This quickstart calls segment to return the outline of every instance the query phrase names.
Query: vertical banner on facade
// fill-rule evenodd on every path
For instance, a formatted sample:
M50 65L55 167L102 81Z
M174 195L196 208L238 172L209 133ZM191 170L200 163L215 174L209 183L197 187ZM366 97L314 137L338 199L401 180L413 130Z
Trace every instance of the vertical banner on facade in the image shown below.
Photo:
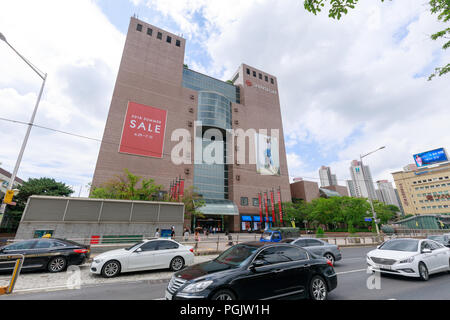
M275 213L274 198L274 192L272 188L271 195L271 203L272 215L273 223L275 224L276 219L275 217Z
M283 214L282 209L281 192L281 188L279 188L278 191L278 197L279 211L279 215L280 223L283 223Z
M179 184L178 178L175 183L174 190L174 197L177 202L178 200Z
M262 206L262 198L261 193L258 193L259 207L259 212L260 218L261 228L263 224Z
M124 123L122 133L119 149L119 153L124 153L143 156L161 158L163 157L163 150L165 133L167 116L167 111L129 101Z
M268 227L270 224L268 210L268 197L267 192L264 192L264 200L266 216L266 229L268 229Z
M184 179L181 179L180 181L180 185L179 190L180 200L182 200L184 196Z

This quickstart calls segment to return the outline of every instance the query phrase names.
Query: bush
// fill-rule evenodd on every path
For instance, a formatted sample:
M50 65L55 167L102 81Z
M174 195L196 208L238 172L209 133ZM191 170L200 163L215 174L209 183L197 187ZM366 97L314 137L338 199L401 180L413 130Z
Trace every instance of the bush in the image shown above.
M394 234L395 232L394 228L390 226L386 225L385 225L381 227L381 231L385 233L386 234Z
M319 227L316 232L316 236L317 238L321 238L324 237L325 233L323 229L320 227Z

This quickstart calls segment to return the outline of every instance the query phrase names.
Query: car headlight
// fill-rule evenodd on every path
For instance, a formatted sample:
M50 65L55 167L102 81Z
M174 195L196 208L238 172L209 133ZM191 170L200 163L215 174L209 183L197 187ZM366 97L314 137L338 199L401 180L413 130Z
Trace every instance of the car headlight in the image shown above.
M102 262L104 260L102 259L94 259L94 262L98 264Z
M400 263L412 263L414 260L414 256L411 257L400 261Z
M370 256L366 256L368 260L371 260L371 257Z
M207 287L213 283L213 281L209 280L211 281L203 281L196 283L191 284L185 287L182 291L182 292L191 293L195 293L200 292L207 288Z

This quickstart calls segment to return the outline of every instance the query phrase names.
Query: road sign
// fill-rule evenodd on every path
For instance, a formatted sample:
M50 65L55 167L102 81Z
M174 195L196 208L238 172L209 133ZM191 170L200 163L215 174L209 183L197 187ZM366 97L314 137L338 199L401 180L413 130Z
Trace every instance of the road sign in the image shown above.
M364 220L367 222L371 222L372 220L372 218L365 218Z
M11 203L14 195L14 191L12 190L8 190L7 189L6 194L4 198L4 203L9 204Z

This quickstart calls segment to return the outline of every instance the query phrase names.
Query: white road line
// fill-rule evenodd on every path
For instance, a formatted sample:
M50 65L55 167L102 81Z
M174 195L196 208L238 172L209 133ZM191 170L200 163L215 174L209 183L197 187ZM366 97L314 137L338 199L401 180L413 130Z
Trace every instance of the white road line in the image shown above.
M367 271L367 268L363 269L353 270L341 272L336 273L337 275L344 274L353 273L358 272Z

